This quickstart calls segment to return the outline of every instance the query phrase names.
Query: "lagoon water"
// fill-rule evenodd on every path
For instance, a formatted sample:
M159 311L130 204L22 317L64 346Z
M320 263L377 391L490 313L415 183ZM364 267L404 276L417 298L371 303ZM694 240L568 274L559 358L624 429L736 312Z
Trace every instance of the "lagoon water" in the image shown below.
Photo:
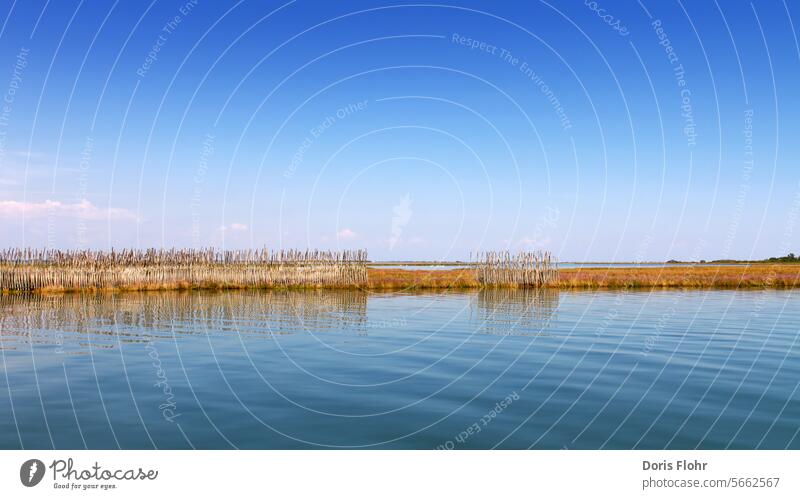
M489 290L464 293L371 293L347 291L258 292L167 292L0 297L0 448L256 448L454 448L645 449L800 448L800 296L794 291L755 291L561 292L550 290Z

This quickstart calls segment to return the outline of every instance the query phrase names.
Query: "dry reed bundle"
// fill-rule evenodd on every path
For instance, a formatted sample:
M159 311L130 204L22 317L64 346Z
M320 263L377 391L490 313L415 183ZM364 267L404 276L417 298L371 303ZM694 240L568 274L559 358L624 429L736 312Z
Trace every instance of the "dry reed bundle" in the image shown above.
M500 286L541 287L556 281L558 277L558 271L557 264L549 252L538 251L513 253L506 251L499 252L483 252L477 254L473 264L478 282L485 286Z
M297 250L250 250L182 249L112 250L108 252L91 250L74 251L23 249L0 250L0 288L4 291L32 291L46 289L61 289L65 290L94 288L151 289L210 287L232 288L310 286L357 286L367 282L367 254L365 250L345 251Z

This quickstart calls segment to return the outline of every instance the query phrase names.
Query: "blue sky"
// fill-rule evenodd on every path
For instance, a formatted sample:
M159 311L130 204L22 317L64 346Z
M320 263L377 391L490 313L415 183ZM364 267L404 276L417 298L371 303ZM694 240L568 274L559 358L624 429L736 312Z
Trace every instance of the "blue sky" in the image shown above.
M757 258L800 251L800 169L797 165L800 55L794 24L800 28L800 7L780 1L751 2L454 2L444 5L381 1L195 2L40 1L2 2L0 45L0 234L4 246L109 247L181 246L367 248L374 259L458 259L480 249L548 249L565 261Z

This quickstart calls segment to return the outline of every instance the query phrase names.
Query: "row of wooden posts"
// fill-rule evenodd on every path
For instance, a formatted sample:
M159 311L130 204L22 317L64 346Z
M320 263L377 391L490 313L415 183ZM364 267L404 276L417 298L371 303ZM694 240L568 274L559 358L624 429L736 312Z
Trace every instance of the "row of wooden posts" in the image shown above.
M303 263L366 263L368 259L366 250L327 251L323 250L271 250L267 248L238 250L221 250L211 247L198 249L182 249L178 248L160 249L128 249L104 251L100 250L66 250L23 248L11 248L0 251L0 264L43 264L91 267L120 265L135 266L206 264L280 264Z
M214 287L230 287L234 288L307 286L316 287L352 287L368 285L368 258L366 250L342 251L298 250L269 250L165 249L95 251L95 250L75 251L23 249L0 250L0 291L31 291L45 289L62 289L67 290L96 288L151 289ZM483 286L541 287L557 280L558 266L549 252L477 252L471 264L477 280Z
M473 261L478 282L484 285L500 286L540 287L555 281L558 276L558 267L557 263L550 253L545 251L534 251L513 253L506 251L477 252Z
M180 287L233 287L237 288L295 286L354 286L367 284L367 253L363 250L348 251L292 250L217 250L210 248L201 250L187 249L161 249L109 251L74 251L13 249L0 252L0 289L7 291L30 291L44 289L87 289L92 288L153 289Z

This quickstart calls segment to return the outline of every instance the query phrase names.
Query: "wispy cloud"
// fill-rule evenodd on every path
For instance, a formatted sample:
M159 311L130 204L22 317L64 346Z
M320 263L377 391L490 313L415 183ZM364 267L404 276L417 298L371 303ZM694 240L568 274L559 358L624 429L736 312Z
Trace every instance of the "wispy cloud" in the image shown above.
M0 147L0 165L13 170L22 170L27 167L28 172L33 167L39 167L47 164L51 160L48 155L42 153L19 150L6 150Z
M411 196L407 193L393 208L393 214L391 226L391 237L389 241L389 246L392 250L400 240L404 228L408 223L412 215L411 204Z
M10 158L13 158L22 160L38 162L39 161L44 161L48 159L48 155L43 153L31 151L19 150L7 150L3 153Z
M352 230L348 228L343 228L337 232L337 237L340 239L352 239L356 237L357 237L357 233Z
M240 223L233 223L229 226L223 225L216 229L220 232L244 232L248 230L248 226L244 224Z
M41 218L52 216L56 217L73 218L96 221L115 220L138 220L135 213L126 209L109 207L103 208L97 206L85 199L79 202L71 203L49 200L42 202L26 202L6 200L0 202L0 218L24 218L28 219Z

